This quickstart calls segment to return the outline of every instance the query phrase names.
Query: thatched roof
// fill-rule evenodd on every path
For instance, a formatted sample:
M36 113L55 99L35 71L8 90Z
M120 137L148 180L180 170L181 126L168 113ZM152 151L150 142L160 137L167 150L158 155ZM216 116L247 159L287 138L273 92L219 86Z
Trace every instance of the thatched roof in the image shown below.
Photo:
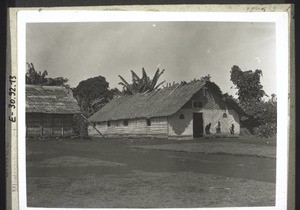
M72 91L64 87L56 86L50 86L30 85L26 85L26 113L37 113L60 114L72 114L81 113L80 108L76 100L72 95Z
M249 116L243 109L235 100L228 98L225 99L226 104L230 106L242 116Z
M201 81L194 81L189 83L183 83L174 87L166 88L149 93L145 93L132 95L128 95L112 99L112 100L97 112L88 119L92 122L103 122L111 120L129 119L140 118L148 118L165 116L169 116L177 112L182 106L188 102L191 97L203 87L205 83Z

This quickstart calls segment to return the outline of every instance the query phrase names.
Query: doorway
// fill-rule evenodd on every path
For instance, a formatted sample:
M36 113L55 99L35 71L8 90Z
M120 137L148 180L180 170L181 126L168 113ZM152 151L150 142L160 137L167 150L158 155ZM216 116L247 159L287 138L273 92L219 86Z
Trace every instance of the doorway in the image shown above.
M204 136L203 135L203 113L193 113L193 137L195 138Z

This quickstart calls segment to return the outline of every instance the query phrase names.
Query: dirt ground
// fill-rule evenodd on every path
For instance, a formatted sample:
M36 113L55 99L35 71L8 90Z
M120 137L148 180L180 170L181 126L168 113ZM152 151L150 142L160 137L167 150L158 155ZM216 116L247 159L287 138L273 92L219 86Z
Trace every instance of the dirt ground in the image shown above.
M247 143L233 142L202 142L201 144L197 143L190 143L180 144L177 143L173 144L168 144L160 145L162 144L154 145L137 145L131 147L143 149L164 150L182 152L191 152L211 154L224 154L228 155L247 156L254 156L264 158L276 158L276 148L268 146L256 144Z
M271 139L206 139L189 141L151 140L89 140L65 139L53 141L27 141L27 201L29 207L84 207L105 208L114 207L123 208L127 207L134 208L150 207L157 208L161 207L178 208L183 207L187 208L194 207L233 207L256 206L275 206L275 182L276 162L275 155L276 141Z

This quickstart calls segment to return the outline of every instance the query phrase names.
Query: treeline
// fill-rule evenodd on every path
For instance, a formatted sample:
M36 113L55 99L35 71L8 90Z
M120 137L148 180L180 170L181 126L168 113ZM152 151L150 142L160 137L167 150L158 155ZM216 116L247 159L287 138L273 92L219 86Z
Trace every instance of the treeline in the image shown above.
M230 79L237 90L237 99L227 93L223 94L219 86L211 81L211 76L209 75L193 80L201 80L205 82L207 86L222 97L225 100L230 100L238 105L242 110L244 114L241 118L241 127L247 128L251 133L260 137L268 137L276 135L277 125L276 121L277 117L277 99L274 93L269 100L262 100L266 95L260 82L262 75L262 71L258 69L254 71L250 70L242 71L238 66L234 65L231 69L230 74ZM74 88L72 88L73 94L77 101L84 115L89 117L100 109L116 96L121 95L129 95L154 91L162 88L166 88L179 83L169 83L164 86L165 81L159 82L160 77L165 71L158 68L151 79L143 67L141 77L135 72L131 70L132 82L127 81L119 74L121 90L116 88L110 89L105 77L99 76L87 79L82 81ZM37 72L32 63L27 63L26 84L62 86L70 88L67 84L68 79L63 77L51 78L47 78L48 71ZM75 125L74 131L80 134L81 130L87 130L87 125L82 118L78 117L74 119Z
M28 63L27 61L26 81L26 84L42 85L51 86L68 86L65 84L69 81L67 80L69 79L61 77L51 78L46 78L46 77L48 74L47 70L43 71L44 72L38 71L36 71L34 66L33 63Z
M258 69L254 71L251 70L243 71L237 66L235 64L231 69L230 75L230 79L233 83L237 90L237 94L238 98L237 101L240 107L245 111L245 115L241 119L241 126L249 129L251 133L256 135L259 137L266 137L275 136L277 132L277 98L275 94L272 94L268 101L263 100L263 97L268 96L263 89L263 87L260 82L262 75L262 71Z

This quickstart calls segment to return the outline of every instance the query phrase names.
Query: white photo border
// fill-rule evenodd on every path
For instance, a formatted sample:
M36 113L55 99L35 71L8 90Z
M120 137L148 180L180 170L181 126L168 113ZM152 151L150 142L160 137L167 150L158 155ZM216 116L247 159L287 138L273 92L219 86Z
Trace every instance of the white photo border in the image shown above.
M276 203L275 207L237 207L239 208L227 207L221 209L257 209L261 210L266 209L282 210L287 208L288 155L289 110L288 99L289 91L289 51L288 12L160 12L138 11L115 11L81 10L50 10L44 9L42 10L35 9L31 10L22 10L17 13L17 47L18 103L18 163L19 197L19 210L41 210L46 208L27 207L26 180L26 138L25 115L26 111L25 88L26 56L26 23L74 22L128 22L132 21L136 22L157 21L195 21L218 22L271 22L276 24L276 45L277 89L278 109L277 122L278 134L277 132L276 165ZM218 210L221 208L208 208L212 210ZM47 208L48 210L57 209L57 208ZM71 208L74 210L83 208ZM91 210L92 208L86 208Z

